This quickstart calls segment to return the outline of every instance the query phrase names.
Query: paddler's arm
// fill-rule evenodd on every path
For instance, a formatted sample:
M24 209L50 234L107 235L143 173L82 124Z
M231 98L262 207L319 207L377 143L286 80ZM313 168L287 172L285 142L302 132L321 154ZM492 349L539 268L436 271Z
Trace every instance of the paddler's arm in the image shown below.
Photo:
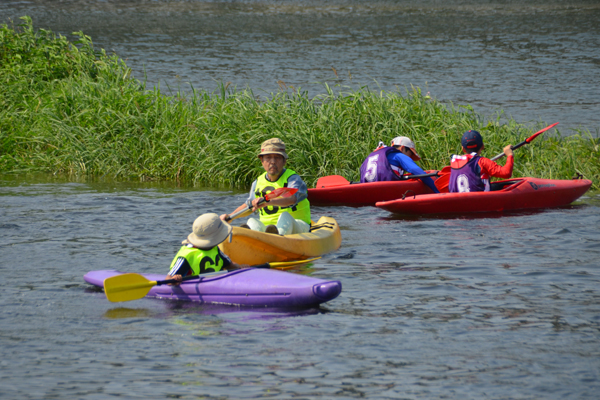
M245 203L241 205L232 212L233 213L228 214L224 214L220 215L220 219L224 221L227 221L231 214L235 214L236 212L244 210L248 208L248 207L252 207L252 202L255 198L254 191L255 193L257 181L255 180L252 184L249 192L249 196Z
M506 155L506 162L504 166L500 166L495 162L483 157L480 158L478 163L482 171L482 173L486 173L493 177L507 179L511 177L513 172L514 162L514 157L510 144L503 149Z
M247 268L250 266L246 264L241 264L235 263L220 249L222 248L218 248L218 251L220 256L224 263L222 269L228 270L228 271L240 269Z
M270 206L287 207L297 204L296 195L291 196L286 198L280 198L274 199L268 202L262 202L261 204L257 204L264 198L255 198L252 202L252 212L256 211L264 207Z
M420 167L409 157L401 153L394 153L393 161L397 162L404 171L414 175L424 175L425 171ZM439 191L435 185L433 179L430 177L418 178L426 185L435 193L439 193Z
M243 264L231 263L226 269L229 271L243 269L251 267L247 264Z
M298 174L294 174L289 177L287 187L292 188L299 189L294 195L286 198L280 198L274 199L269 202L263 202L260 206L256 207L256 205L260 199L253 199L252 201L253 211L265 207L270 206L287 207L295 205L307 198L308 193L308 189L306 184Z
M239 211L244 210L248 208L248 207L249 206L244 203L234 210L231 214L234 214ZM230 216L230 214L222 214L221 216L220 214L220 219L224 221L228 221L227 220Z
M165 278L165 280L173 279L181 282L183 275L187 276L191 270L189 263L185 257L179 257L173 266L173 267L169 272ZM171 285L179 285L179 283L168 284Z

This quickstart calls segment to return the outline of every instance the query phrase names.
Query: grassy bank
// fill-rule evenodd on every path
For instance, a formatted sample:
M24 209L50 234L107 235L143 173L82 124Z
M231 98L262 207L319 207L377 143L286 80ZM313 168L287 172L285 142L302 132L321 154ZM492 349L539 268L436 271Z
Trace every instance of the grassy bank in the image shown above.
M190 94L163 95L160 89L145 90L144 85L130 76L130 70L121 59L94 49L91 39L83 34L73 43L48 31L34 29L27 16L18 27L3 25L0 30L0 163L0 172L11 173L42 171L59 174L106 176L128 179L164 179L232 187L247 187L261 170L256 154L262 141L277 135L289 146L290 160L288 166L302 175L310 186L322 175L340 174L352 180L358 180L358 169L364 158L381 140L387 143L395 136L404 135L413 138L422 157L421 166L426 169L440 169L449 163L450 154L460 152L460 136L468 129L479 129L486 143L484 155L490 157L500 152L506 144L520 142L544 126L525 126L512 120L501 123L499 116L484 118L468 107L455 107L424 96L417 87L405 92L373 92L366 88L356 91L343 92L326 87L326 94L310 99L303 91L287 89L259 101L251 90L234 90L223 85L217 93L193 90ZM581 130L565 138L553 130L542 135L531 144L515 151L516 161L515 176L567 179L578 173L594 181L594 189L600 189L600 140Z

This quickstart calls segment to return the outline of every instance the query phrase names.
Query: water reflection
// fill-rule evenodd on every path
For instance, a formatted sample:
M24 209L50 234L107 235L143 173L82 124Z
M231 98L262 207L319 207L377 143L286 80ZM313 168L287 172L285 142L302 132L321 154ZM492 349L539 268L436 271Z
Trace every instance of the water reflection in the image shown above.
M295 309L259 308L230 306L228 305L203 305L192 302L163 300L154 300L151 308L134 308L121 306L109 309L104 313L104 317L108 319L119 319L142 318L176 319L188 315L192 316L194 315L217 316L221 317L226 316L233 317L237 320L268 320L289 317L293 317L314 315L326 313L327 311L319 307L315 307Z

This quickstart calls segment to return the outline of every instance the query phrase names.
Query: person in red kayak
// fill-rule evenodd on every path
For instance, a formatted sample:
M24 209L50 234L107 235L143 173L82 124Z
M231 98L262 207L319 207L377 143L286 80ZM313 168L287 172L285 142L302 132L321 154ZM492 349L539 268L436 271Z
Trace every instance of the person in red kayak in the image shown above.
M182 242L182 246L172 261L169 272L165 279L173 279L181 281L182 277L218 271L225 269L232 270L249 267L246 265L240 265L235 263L217 247L218 245L230 236L233 228L228 224L220 219L218 215L214 213L208 213L200 216L193 222L193 232L188 235L187 239Z
M506 164L502 166L487 158L479 156L484 148L483 140L479 132L473 130L469 130L463 134L461 141L463 152L469 154L459 155L453 155L451 159L451 173L449 181L449 192L467 192L490 191L490 177L497 177L507 179L512 176L514 161L513 153L511 145L507 145L503 150L507 158Z
M397 137L392 140L391 144L388 148L380 141L379 147L366 158L360 168L361 179L361 183L369 182L402 180L405 173L416 175L422 175L426 174L415 162L421 158L417 153L413 141L407 137ZM435 193L440 193L431 177L424 177L420 180L429 187Z

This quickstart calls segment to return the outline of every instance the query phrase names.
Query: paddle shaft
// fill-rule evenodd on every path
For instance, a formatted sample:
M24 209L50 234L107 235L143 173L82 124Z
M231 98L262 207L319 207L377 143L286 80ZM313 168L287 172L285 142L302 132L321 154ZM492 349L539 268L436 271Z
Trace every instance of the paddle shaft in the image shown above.
M222 270L224 271L219 271L212 273L197 275L182 277L181 281L173 279L164 280L156 281L155 285L158 286L166 284L176 284L195 279L200 279L208 276L215 275L219 275L232 271ZM269 263L263 263L265 264L255 265L249 268L270 269L271 267Z
M229 222L241 216L245 216L250 214L253 207L249 206L247 208L239 210L239 211L232 213L227 219L226 217L226 222ZM263 197L261 200L259 200L258 204L262 204L266 201Z
M516 145L510 147L513 151L514 150L524 145L529 143L539 135L544 132L550 129L558 124L558 122L557 122L537 132L522 142ZM494 161L501 158L505 155L505 153L501 153L496 156L490 159Z
M440 172L440 171L430 173L417 175L402 175L401 178L406 179L411 179L422 178L426 177L439 176Z
M266 269L275 268L284 268L287 266L294 266L300 264L311 262L315 260L322 258L320 257L309 258L311 259L293 261L283 262L270 262L252 266L250 268ZM180 282L174 279L170 279L166 280L156 281L156 286L167 284L175 283L179 283L190 280L195 279L201 278L208 275L213 275L209 273L209 274L196 275L183 277ZM220 274L224 271L218 271L214 274Z
M295 194L299 190L296 188L291 188L283 187L285 188L280 188L273 191L267 194L258 201L257 205L264 203L279 197L289 197ZM241 216L249 215L251 212L253 206L248 206L247 208L239 210L240 211L235 212L229 216L225 221L228 222Z
M181 282L190 280L195 279L197 279L201 276L197 275L192 275L194 276L190 276L182 277L182 279L180 281L175 279L171 279L165 280L156 281L156 284L154 285L158 286L166 284L181 283Z

